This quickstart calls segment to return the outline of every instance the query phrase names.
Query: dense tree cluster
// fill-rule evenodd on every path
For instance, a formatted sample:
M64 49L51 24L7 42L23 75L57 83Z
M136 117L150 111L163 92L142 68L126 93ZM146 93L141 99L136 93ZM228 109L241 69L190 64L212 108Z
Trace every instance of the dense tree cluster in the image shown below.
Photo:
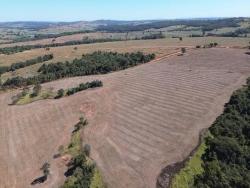
M224 113L218 118L210 129L212 136L207 139L206 143L208 148L202 158L204 162L204 173L195 179L195 187L203 188L207 188L211 187L216 188L240 188L250 188L250 78L246 87L234 93L229 102L225 107Z
M155 58L155 54L151 54L145 55L141 52L133 53L127 53L123 54L115 52L93 52L95 53L83 55L82 58L73 60L70 64L70 62L50 64L46 65L46 64L42 65L38 70L40 74L37 76L27 78L17 77L12 78L7 80L3 85L3 87L18 87L30 85L39 83L43 83L67 77L83 76L87 75L104 74L114 71L122 70L131 67L141 64L149 62Z
M40 56L34 59L32 59L22 62L15 63L8 67L7 66L5 67L0 67L0 75L6 72L14 71L18 69L22 68L36 64L48 61L54 58L53 54L47 54L49 55Z

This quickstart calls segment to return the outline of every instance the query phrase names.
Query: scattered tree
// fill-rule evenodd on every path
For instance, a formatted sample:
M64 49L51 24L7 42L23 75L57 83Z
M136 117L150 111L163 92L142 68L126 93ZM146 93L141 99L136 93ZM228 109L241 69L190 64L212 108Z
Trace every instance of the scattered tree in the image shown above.
M186 48L181 48L181 53L184 54L186 53Z
M83 150L85 155L88 157L90 156L91 148L92 147L88 144L85 144Z
M65 92L64 89L61 89L57 91L57 97L56 95L55 99L59 99L59 98L63 97Z
M36 84L33 88L33 94L32 92L31 97L37 97L41 91L42 88L40 84Z
M47 180L47 178L50 173L50 164L47 162L43 164L40 170L43 172L44 178L45 176Z

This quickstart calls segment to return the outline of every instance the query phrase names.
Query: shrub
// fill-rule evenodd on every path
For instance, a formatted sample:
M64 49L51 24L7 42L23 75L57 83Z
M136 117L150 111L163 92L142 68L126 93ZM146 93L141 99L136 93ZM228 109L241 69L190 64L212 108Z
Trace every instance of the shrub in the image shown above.
M186 48L181 48L181 52L182 54L186 53Z
M84 154L88 157L90 156L91 148L92 147L88 144L85 144L83 150Z
M57 95L55 98L56 99L58 99L64 96L64 92L65 93L63 89L59 89L61 90L58 90Z
M40 84L36 84L33 89L33 93L30 95L33 99L33 97L37 97L39 94L42 88Z

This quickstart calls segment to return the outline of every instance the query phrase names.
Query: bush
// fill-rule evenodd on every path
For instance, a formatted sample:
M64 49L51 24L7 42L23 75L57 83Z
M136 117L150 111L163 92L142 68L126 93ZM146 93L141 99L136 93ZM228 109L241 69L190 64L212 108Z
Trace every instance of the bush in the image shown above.
M90 156L91 148L91 146L89 144L85 144L84 148L83 149L84 154L88 157Z
M56 99L62 98L63 97L65 92L63 91L65 90L62 89L58 90L57 95L55 98Z
M41 87L42 88L40 84L36 84L33 89L33 93L30 95L33 99L33 97L37 97L41 91Z

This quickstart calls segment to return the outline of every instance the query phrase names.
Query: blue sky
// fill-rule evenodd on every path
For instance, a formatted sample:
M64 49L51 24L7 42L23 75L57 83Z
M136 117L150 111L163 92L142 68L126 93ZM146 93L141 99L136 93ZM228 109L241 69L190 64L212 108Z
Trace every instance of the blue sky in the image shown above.
M105 19L128 20L155 19L189 18L206 17L240 17L238 16L250 17L250 0L174 0L121 0L123 1L115 0L1 0L0 5L0 21L67 21L90 20Z

